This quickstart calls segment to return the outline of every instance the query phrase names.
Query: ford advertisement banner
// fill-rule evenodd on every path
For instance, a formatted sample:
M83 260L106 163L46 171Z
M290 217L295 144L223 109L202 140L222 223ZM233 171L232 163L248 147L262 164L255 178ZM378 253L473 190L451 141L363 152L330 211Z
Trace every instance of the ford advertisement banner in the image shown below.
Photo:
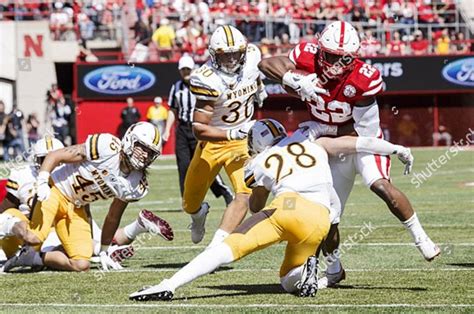
M388 57L366 58L365 61L376 67L381 73L386 84L386 94L401 94L406 93L421 94L447 92L474 92L474 56L430 56L414 57ZM149 97L162 96L167 97L172 84L180 79L176 63L144 63L131 65L123 64L78 64L76 73L77 91L78 98L85 99L109 99L130 97ZM265 80L267 91L271 96L285 93L279 84Z

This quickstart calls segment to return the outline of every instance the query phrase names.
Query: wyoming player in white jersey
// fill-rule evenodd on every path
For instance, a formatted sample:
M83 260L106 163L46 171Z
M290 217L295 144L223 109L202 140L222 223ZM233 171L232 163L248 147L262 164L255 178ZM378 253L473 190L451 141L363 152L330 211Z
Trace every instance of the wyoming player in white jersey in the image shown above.
M39 170L45 158L48 153L65 147L59 140L50 136L47 136L38 140L32 147L33 158L33 162L25 166L12 169L8 178L6 188L7 194L4 200L0 204L0 213L5 212L17 217L24 221L28 221L36 192L35 186ZM148 232L162 236L167 240L171 240L173 236L172 231L168 223L148 210L141 210L137 219L123 228L118 229L114 236L114 245L109 248L108 253L111 258L117 261L129 257L133 254L133 248L129 246L134 240L138 234ZM11 258L19 249L23 243L18 237L8 237L0 241L0 247L4 252L7 258ZM54 229L52 230L41 247L41 252L46 253L57 249L62 245ZM94 255L99 255L100 251L101 230L92 219L92 228L94 248ZM13 267L22 266L34 266L31 259L27 260L20 254L19 258L6 264L4 271L10 271ZM160 232L163 228L168 232Z
M211 37L209 51L211 56L211 60L192 73L190 80L190 90L196 97L197 101L193 121L193 132L199 141L185 179L183 199L183 209L192 216L191 233L193 243L199 243L203 238L205 231L205 221L209 207L207 203L203 203L206 193L217 174L223 166L233 186L236 197L226 210L222 219L221 224L210 245L220 242L242 221L247 211L250 190L245 186L243 166L248 157L245 139L248 131L253 124L254 104L261 105L267 96L257 66L261 58L261 53L255 45L249 44L243 35L233 26L224 25L217 28Z
M37 254L34 258L38 264L42 263L52 268L73 271L89 270L89 260L92 254L92 246L91 231L85 207L96 200L113 198L109 211L104 221L101 238L101 251L99 255L102 266L105 270L109 268L120 269L120 265L108 256L107 250L117 229L124 211L129 203L143 198L148 192L146 170L161 152L161 141L158 129L148 122L141 122L131 126L127 131L122 141L109 134L97 134L89 136L85 143L69 147L52 152L47 155L40 169L36 182L38 202L32 212L31 222L27 223L7 213L0 214L0 236L15 236L32 246L39 246L46 238L54 225L65 252L52 252L42 257Z
M130 299L141 301L171 299L176 289L189 282L216 269L220 266L237 260L254 252L283 241L287 242L284 260L280 269L281 286L289 293L296 293L300 296L314 296L317 289L317 258L315 254L328 233L331 223L337 220L338 212L331 207L332 178L327 155L352 154L362 152L382 154L396 154L410 168L413 160L409 149L376 138L358 137L320 138L313 142L309 141L301 131L297 131L293 136L287 137L284 127L277 121L270 119L257 121L248 133L248 149L255 157L250 160L246 167L246 184L253 189L250 199L250 209L254 214L240 225L224 242L207 249L169 279L165 279L158 285L143 289L130 295ZM270 193L274 195L273 201L265 207L266 202Z

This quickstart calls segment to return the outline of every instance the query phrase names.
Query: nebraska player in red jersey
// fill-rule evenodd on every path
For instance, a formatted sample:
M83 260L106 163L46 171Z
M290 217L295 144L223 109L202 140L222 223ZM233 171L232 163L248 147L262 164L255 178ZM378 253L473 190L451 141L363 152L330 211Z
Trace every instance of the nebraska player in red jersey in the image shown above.
M382 137L379 118L379 111L375 96L384 91L384 84L380 72L372 66L357 59L360 46L359 36L353 26L346 22L337 21L330 24L322 31L317 43L300 43L289 53L289 57L273 57L262 60L259 65L260 70L270 79L281 83L296 95L306 102L312 121L302 123L299 127L305 127L307 133L310 137L329 136L341 136L355 131L360 136ZM431 240L423 229L407 197L392 184L389 177L390 161L388 156L375 155L358 153L353 155L330 159L333 182L343 210L354 183L356 173L360 174L365 184L375 193L385 201L390 210L410 232L418 249L426 260L430 261L440 254L440 249ZM321 278L318 284L319 288L333 286L345 278L345 274L335 250L339 247L339 235L336 223L333 227L323 248L329 264L325 277Z

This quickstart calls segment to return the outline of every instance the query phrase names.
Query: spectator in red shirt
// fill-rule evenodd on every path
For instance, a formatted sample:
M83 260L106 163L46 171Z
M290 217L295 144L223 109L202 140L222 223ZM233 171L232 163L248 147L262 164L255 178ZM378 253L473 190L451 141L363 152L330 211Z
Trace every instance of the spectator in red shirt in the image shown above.
M420 30L416 30L414 33L414 39L415 40L411 41L410 46L412 54L417 55L423 55L428 53L429 51L429 41L423 38L423 34Z
M392 40L387 43L386 50L386 55L406 55L405 50L406 46L400 38L400 33L396 31L392 35Z

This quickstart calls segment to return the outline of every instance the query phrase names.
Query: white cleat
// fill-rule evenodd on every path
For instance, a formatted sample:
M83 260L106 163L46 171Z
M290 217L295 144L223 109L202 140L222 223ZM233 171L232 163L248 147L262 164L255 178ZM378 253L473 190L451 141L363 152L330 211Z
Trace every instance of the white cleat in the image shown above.
M299 297L313 297L316 295L318 288L317 270L318 266L318 261L317 257L313 255L309 257L304 265L300 281L297 286L299 290Z
M201 242L205 234L205 224L207 215L209 212L210 205L207 202L203 202L199 210L198 215L192 215L192 222L190 226L191 232L191 238L193 243L196 244Z
M318 289L322 289L334 287L340 282L345 279L345 272L341 265L341 270L337 273L332 274L326 273L325 276L318 279Z
M420 252L426 260L430 262L440 255L441 251L439 247L429 238L426 238L425 240L415 243L415 245Z
M6 213L2 213L1 215L0 213L0 239L11 236L13 235L12 230L14 226L16 223L21 221L20 219L10 214Z
M159 300L164 301L168 301L172 299L174 294L174 290L170 286L167 279L164 279L160 284L153 286L149 287L145 287L140 290L130 294L129 299L136 301L154 301Z

